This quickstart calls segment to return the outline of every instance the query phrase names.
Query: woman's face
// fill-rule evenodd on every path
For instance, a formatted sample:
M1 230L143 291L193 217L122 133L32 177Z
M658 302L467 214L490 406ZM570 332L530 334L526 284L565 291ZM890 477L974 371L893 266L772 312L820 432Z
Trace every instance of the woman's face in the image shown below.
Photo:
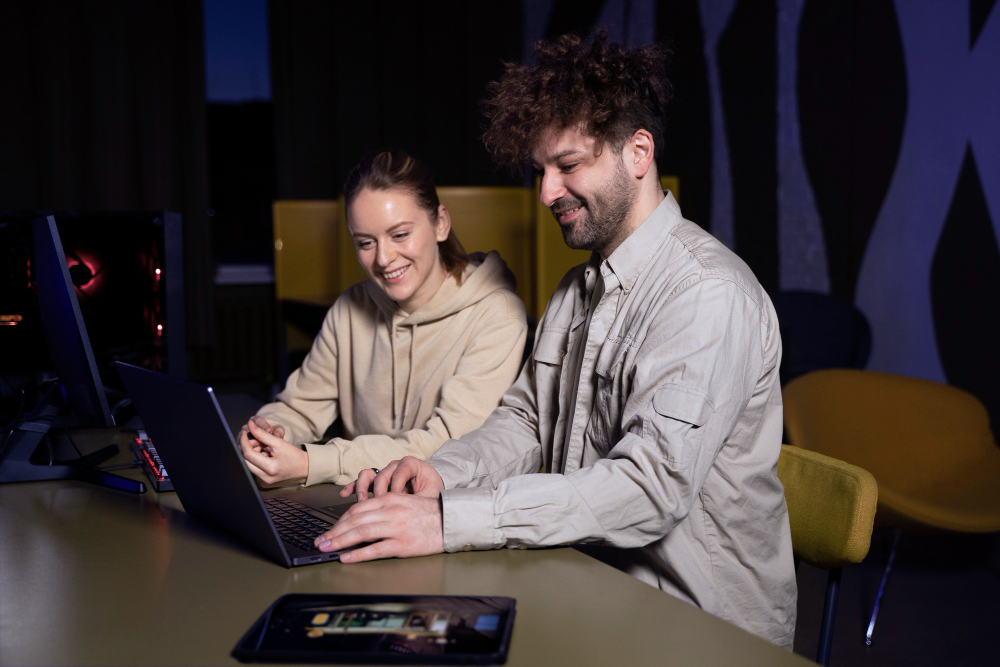
M398 188L389 190L364 189L355 197L347 212L348 225L353 237L359 261L370 279L406 313L412 313L430 300L445 279L447 273L441 261L437 244L447 238L450 231L450 218L446 208L441 204L434 217L421 208L410 191Z

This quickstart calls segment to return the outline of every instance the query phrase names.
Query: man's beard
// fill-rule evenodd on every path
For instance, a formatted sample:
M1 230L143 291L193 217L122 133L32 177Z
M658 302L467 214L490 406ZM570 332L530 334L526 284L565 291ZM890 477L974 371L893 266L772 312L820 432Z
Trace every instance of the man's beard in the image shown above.
M581 206L585 207L580 217L566 224L560 223L564 241L571 248L602 252L607 248L616 247L622 240L621 236L627 233L625 222L634 202L635 196L633 188L623 167L619 164L612 179L589 199L563 198L553 210L565 211Z

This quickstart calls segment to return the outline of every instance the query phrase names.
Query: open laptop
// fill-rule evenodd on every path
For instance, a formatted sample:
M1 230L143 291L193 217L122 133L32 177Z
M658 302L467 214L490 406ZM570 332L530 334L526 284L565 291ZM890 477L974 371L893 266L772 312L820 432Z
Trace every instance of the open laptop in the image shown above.
M332 525L350 505L330 486L297 490L277 496L262 497L224 416L212 388L179 379L121 362L116 362L117 369L148 433L173 481L174 487L185 510L199 520L239 540L275 561L289 567L339 559L339 552L321 552L312 545L313 540Z

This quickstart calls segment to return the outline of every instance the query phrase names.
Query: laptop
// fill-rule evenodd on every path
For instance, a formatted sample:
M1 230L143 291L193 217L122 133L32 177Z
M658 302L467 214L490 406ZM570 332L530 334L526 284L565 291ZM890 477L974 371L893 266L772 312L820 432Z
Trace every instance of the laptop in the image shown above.
M353 503L344 499L330 486L301 489L277 496L263 497L221 410L212 388L117 361L117 369L148 433L173 481L174 487L186 512L201 521L233 537L271 559L287 567L298 566L339 559L340 552L321 552L312 545L313 540L332 525Z

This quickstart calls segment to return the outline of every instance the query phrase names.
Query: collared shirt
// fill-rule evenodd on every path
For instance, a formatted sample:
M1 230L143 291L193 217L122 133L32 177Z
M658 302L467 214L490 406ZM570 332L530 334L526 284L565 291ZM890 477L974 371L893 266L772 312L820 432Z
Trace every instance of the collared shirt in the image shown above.
M588 264L572 269L558 286L539 324L533 353L518 379L482 428L447 443L430 459L447 486L442 495L445 551L589 543L603 548L603 556L624 571L767 639L791 648L796 610L796 590L790 533L782 486L776 476L782 429L781 398L778 371L781 349L776 316L767 296L745 264L709 234L684 219L669 193L653 213L603 262L595 253Z

